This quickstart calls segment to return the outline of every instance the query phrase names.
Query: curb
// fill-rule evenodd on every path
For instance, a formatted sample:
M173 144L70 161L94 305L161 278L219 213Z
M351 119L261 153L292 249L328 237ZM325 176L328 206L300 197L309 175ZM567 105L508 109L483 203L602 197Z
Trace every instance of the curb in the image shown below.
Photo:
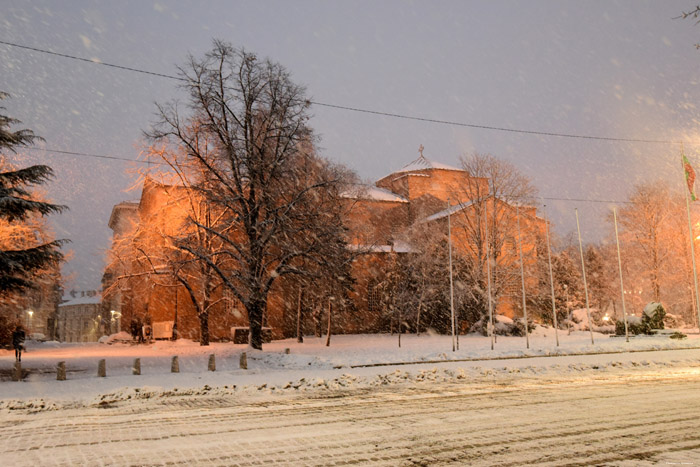
M621 351L608 351L592 352L570 353L560 353L537 355L522 355L489 357L479 357L445 360L429 360L404 362L382 363L347 365L334 366L333 369L352 368L365 368L389 366L397 366L429 364L465 362L494 361L539 358L577 356L600 355L625 354L631 353L654 352L686 350L700 350L700 347L686 347L682 348L650 349L636 349Z

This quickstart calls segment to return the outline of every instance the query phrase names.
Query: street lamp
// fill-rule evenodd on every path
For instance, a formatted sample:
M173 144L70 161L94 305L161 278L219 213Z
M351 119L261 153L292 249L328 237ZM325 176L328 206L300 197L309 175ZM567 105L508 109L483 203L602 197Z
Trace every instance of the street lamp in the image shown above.
M27 310L28 318L28 322L27 326L29 333L30 335L31 333L32 322L33 314L34 312L31 310Z

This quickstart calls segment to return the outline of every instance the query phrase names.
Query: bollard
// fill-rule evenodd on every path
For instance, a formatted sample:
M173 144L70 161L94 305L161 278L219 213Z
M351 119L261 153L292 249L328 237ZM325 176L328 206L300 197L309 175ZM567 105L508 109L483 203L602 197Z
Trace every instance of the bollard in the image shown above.
M66 379L66 374L65 361L62 361L57 363L57 380L60 381L65 381Z
M243 369L247 369L247 356L246 352L242 352L241 356L240 357L240 368Z
M290 354L290 348L285 348L284 351L285 354Z
M15 381L21 381L22 379L22 369L21 362L17 361L16 361L14 365L14 367L12 375L12 380Z
M97 373L98 377L106 377L106 361L105 359L101 359L98 363L98 371Z
M216 371L215 355L214 354L210 354L209 356L208 367L208 371Z
M179 373L179 361L177 356L173 356L172 358L171 367L171 372L174 373Z
M134 361L132 369L132 375L140 375L141 373L141 369L140 358L135 358Z

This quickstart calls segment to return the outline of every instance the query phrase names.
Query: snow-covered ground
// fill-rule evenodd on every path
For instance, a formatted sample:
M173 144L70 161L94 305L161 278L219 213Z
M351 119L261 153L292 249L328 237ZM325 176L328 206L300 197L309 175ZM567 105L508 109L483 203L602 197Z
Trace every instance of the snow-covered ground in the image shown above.
M376 378L394 371L393 365L410 375L416 375L428 368L481 372L499 368L537 368L538 372L558 373L576 370L577 365L600 366L670 365L674 361L691 361L700 357L700 335L691 333L685 340L675 340L665 336L642 336L629 339L594 334L595 344L591 344L589 332L559 332L560 345L556 346L552 329L539 328L530 338L529 350L524 337L498 337L493 351L489 338L475 335L459 336L459 349L453 352L451 336L436 335L402 335L399 349L397 335L332 335L331 346L325 347L325 338L306 337L302 345L291 339L264 344L264 351L254 351L243 345L216 342L205 348L190 340L160 341L150 344L69 344L29 342L22 363L26 374L23 382L10 382L14 356L12 351L0 351L0 407L31 400L86 402L106 393L130 392L135 388L148 388L152 391L190 390L205 387L236 387L241 390L252 388L311 388L344 378L339 384L357 386L373 384ZM66 361L68 381L56 381L56 363ZM106 359L107 378L97 378L97 366L100 359ZM141 376L131 375L134 358L141 358ZM210 353L216 357L216 372L206 371ZM171 358L178 355L180 373L171 373ZM241 352L247 353L248 369L240 369Z
M302 345L291 339L265 344L265 351L251 351L247 346L217 343L205 348L185 340L142 345L30 343L22 363L29 372L23 382L9 381L15 355L0 350L0 426L11 427L0 440L1 464L6 465L357 465L656 465L694 462L700 459L700 436L693 427L700 413L700 336L693 334L681 342L662 336L623 339L597 334L592 346L588 332L560 333L560 347L556 346L551 331L539 329L526 350L524 338L499 337L493 352L488 337L460 336L460 350L453 352L450 336L404 335L399 349L397 335L332 336L331 347L325 347L325 338L306 338ZM55 365L65 360L69 380L55 381ZM107 360L107 378L97 377L97 361ZM131 375L133 358L141 358L142 376ZM170 373L171 357L178 355L181 373ZM216 372L207 371L208 357L216 354ZM248 369L238 368L242 351L248 354Z

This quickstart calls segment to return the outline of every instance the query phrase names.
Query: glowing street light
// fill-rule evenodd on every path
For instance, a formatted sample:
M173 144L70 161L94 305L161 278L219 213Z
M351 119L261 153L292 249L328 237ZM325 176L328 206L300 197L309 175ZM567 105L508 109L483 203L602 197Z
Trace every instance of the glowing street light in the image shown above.
M34 312L31 310L27 310L28 320L27 327L30 333L31 333L32 322L33 314Z

